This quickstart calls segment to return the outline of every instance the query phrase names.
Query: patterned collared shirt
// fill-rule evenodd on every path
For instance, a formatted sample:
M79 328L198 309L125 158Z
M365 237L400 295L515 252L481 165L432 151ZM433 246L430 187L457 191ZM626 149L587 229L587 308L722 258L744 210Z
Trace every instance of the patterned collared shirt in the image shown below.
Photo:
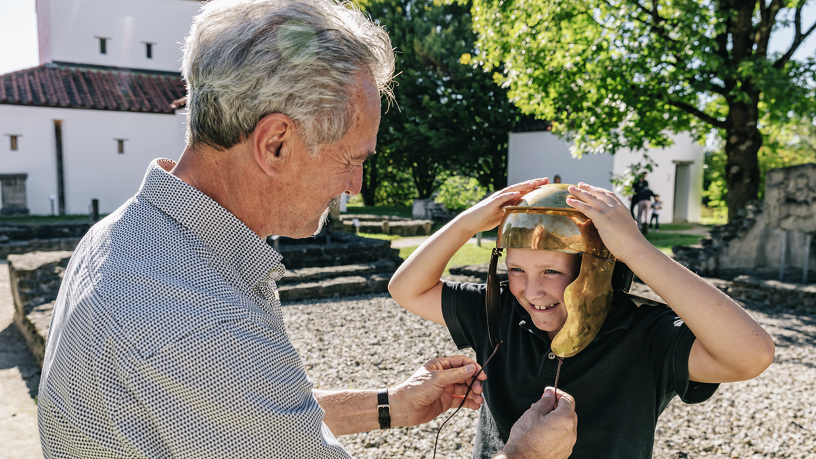
M78 246L66 270L52 318L39 394L39 429L46 458L349 458L322 420L324 412L315 399L302 362L287 337L275 282L285 273L280 256L232 214L199 191L168 173L175 163L160 159L151 164L138 194L91 229Z

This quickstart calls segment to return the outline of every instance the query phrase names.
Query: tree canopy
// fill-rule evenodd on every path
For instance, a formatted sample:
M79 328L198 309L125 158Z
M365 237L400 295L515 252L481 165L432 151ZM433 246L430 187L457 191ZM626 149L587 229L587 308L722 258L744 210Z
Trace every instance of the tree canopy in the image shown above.
M418 198L429 198L450 173L474 177L487 189L506 186L507 134L517 120L518 112L508 98L505 90L493 81L493 75L473 66L469 59L476 51L469 3L436 3L432 0L365 0L360 4L370 16L387 30L396 49L395 103L384 105L378 140L378 152L366 171L366 188L362 194L376 197L374 190L382 180L395 180L401 171L410 170Z
M816 72L816 59L794 60L792 55L816 29L816 24L803 24L802 13L806 0L495 0L473 0L474 29L479 35L477 64L487 69L503 68L495 80L509 88L510 97L523 112L554 121L554 132L572 134L578 153L614 152L620 148L662 147L670 143L669 133L689 132L701 139L714 129L723 141L729 218L758 195L761 180L758 153L771 128L816 114L813 79ZM795 36L784 52L770 52L770 37L783 26L791 26Z

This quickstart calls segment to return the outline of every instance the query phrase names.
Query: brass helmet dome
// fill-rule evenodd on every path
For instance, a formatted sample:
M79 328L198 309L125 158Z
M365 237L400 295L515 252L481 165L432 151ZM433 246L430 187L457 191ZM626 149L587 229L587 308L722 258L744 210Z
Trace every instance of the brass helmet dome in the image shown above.
M567 184L550 184L538 187L519 198L514 205L504 207L505 214L499 225L496 245L489 270L486 304L490 342L495 347L498 343L498 320L500 308L499 288L496 267L501 250L510 248L547 250L581 255L581 267L577 278L565 288L564 301L568 316L562 328L552 340L551 349L558 357L571 357L581 351L594 339L604 322L611 306L613 293L612 280L616 260L605 246L591 220L582 213L566 204L567 198L578 199L569 193Z

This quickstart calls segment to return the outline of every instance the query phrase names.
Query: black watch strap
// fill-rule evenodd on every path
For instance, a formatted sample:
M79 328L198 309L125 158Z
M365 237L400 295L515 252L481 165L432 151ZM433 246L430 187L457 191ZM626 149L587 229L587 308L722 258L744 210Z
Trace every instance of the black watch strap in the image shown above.
M380 429L390 429L391 427L390 407L388 399L388 388L384 389L380 389L377 394L378 404L378 417Z

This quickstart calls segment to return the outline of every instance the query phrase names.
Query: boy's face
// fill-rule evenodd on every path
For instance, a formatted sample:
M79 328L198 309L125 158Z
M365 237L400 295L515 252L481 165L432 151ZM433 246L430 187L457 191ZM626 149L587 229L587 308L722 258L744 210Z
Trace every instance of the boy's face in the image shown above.
M573 254L532 249L508 249L506 264L508 269L509 285L510 291L529 314L537 328L546 332L551 339L558 333L566 321L568 313L564 304L564 293L567 286L575 280L580 270L580 256Z

